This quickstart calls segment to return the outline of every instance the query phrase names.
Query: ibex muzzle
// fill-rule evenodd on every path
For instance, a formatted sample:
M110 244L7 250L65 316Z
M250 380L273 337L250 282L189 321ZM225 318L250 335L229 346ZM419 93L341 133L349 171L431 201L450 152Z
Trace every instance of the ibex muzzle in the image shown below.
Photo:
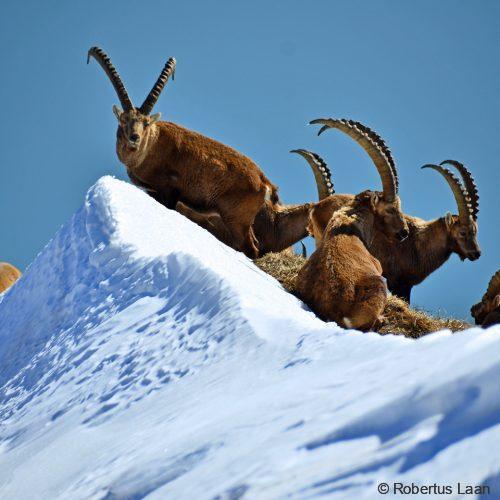
M139 149L146 130L151 124L159 120L161 115L158 113L150 116L146 116L136 109L132 109L128 111L122 111L117 105L113 106L113 111L117 118L119 123L118 136L127 142L129 149L134 150Z

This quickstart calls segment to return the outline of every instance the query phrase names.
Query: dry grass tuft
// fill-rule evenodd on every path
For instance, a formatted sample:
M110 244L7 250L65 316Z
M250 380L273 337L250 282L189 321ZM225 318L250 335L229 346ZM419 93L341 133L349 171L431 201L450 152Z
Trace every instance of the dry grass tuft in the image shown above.
M417 338L429 333L445 329L449 329L453 331L458 331L470 328L471 324L457 319L433 316L422 310L413 309L404 301L390 294L384 314L386 319L384 325L378 330L382 334L390 333L404 335L411 338ZM265 272L277 279L288 292L295 294L295 279L305 260L302 256L289 253L285 251L280 253L270 253L255 261L256 265Z
M412 308L403 300L395 296L389 295L387 305L384 312L386 320L383 326L379 329L379 333L383 334L388 333L401 334L413 338L417 338L426 334L445 329L453 331L460 331L471 327L472 325L464 321L452 318L440 317L433 316L422 310Z
M279 281L288 292L295 294L295 280L300 270L306 261L302 256L294 254L287 251L277 253L269 253L262 257L254 261L259 268Z

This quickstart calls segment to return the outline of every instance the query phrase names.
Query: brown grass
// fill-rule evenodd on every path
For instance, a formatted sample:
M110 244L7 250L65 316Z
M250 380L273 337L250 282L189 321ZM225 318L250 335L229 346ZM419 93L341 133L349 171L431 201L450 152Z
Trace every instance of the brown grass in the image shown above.
M388 303L384 312L385 323L378 331L382 334L390 333L403 335L412 338L417 338L429 333L445 329L449 329L454 332L470 328L471 324L458 319L434 316L422 310L412 308L404 301L389 294ZM295 279L305 260L302 256L284 252L279 253L270 253L255 261L256 265L265 272L277 279L288 292L295 294Z

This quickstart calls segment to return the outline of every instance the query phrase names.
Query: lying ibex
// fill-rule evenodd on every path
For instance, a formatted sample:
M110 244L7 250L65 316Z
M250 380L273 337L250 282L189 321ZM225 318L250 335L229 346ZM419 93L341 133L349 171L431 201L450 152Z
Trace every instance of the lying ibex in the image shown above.
M494 324L500 324L500 270L498 270L490 280L487 290L482 299L482 301L472 306L471 311L472 316L475 318L475 323L484 327L490 326Z
M283 205L279 203L273 203L267 200L257 214L253 225L253 229L259 245L259 257L269 252L278 252L287 248L308 235L307 227L309 222L309 212L315 203L307 203L300 205ZM184 203L178 201L176 210L211 233L227 245L232 246L231 234L219 214L215 211L208 211L196 210ZM317 155L302 149L290 151L300 154L307 160L315 177L319 201L335 193L331 182L330 173L323 160Z
M21 276L21 272L14 266L8 263L0 262L0 293L2 293L12 286Z
M365 151L369 155L378 171L382 182L383 192L376 192L372 200L374 206L375 224L375 233L381 232L387 234L389 238L403 241L408 235L408 228L401 212L401 205L398 193L399 183L397 169L389 149L381 138L373 130L358 122L342 119L317 119L310 122L312 124L323 124L318 135L331 128L335 128L345 133L355 140ZM323 233L333 213L340 208L348 204L353 199L353 195L347 194L335 194L324 199L315 205L311 212L311 234L315 237L317 247L321 241ZM321 160L326 169L326 164Z
M299 296L323 320L332 320L345 327L366 331L374 328L382 318L382 313L387 301L387 290L380 263L369 252L366 247L373 237L376 215L376 204L380 194L370 191L366 191L355 196L350 204L335 212L331 218L322 237L321 242L297 276L296 288ZM314 211L310 216L314 224Z
M222 218L231 236L232 246L253 258L259 254L251 225L267 197L272 203L278 202L277 189L252 160L226 145L170 122L159 121L160 113L151 115L154 106L169 77L173 75L176 63L174 58L169 59L148 96L139 108L135 108L112 62L102 49L94 47L89 50L88 61L93 56L104 70L112 83L123 108L112 107L118 120L117 143L117 153L120 160L126 166L128 174L133 183L148 190L158 200L173 209L178 200L196 208L215 209Z

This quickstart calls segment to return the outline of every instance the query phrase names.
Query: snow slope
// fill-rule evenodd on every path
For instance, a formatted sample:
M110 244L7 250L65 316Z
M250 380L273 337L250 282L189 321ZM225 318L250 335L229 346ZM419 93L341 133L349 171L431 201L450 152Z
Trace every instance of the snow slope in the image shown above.
M484 331L476 329L454 335L444 331L415 341L399 337L343 331L332 323L324 323L241 254L230 249L175 212L169 211L132 186L105 176L89 191L84 205L43 250L20 281L0 298L0 499L166 499L310 498L320 496L345 499L378 498L377 485L381 481L426 484L489 484L494 499L500 491L500 415L500 326Z

